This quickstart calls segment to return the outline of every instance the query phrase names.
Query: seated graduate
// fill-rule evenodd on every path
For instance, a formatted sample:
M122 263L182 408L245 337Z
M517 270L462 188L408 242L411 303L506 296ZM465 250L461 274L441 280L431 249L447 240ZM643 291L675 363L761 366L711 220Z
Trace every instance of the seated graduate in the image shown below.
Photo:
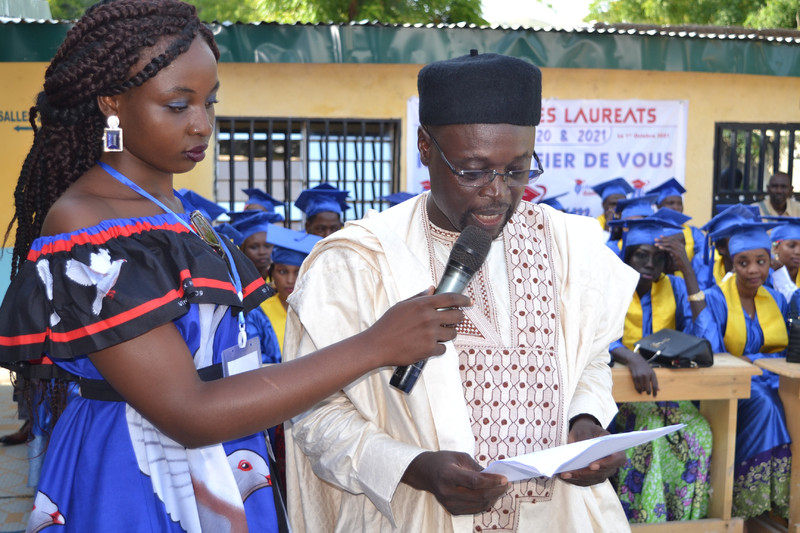
M683 195L688 191L674 178L670 178L669 180L647 191L647 194L658 194L658 198L656 204L657 208L668 208L684 214ZM695 255L701 255L703 250L703 244L705 240L705 235L699 228L685 224L682 227L688 259L692 260Z
M773 255L772 266L774 270L771 274L770 284L782 294L787 301L791 302L793 296L800 286L800 218L790 217L764 217L781 224L770 231Z
M266 300L261 304L261 308L269 319L273 326L277 335L279 345L282 352L288 306L287 298L293 291L300 267L316 243L321 239L317 236L273 225L267 234L268 242L274 245L273 252L273 261L269 271L269 277L275 285L276 294Z
M241 240L236 243L242 251L253 263L263 278L267 280L267 273L271 263L272 245L267 242L267 232L273 223L283 221L283 216L277 213L252 209L239 212L228 213L231 220L230 224L241 236Z
M270 223L280 221L284 218L278 214L254 209L241 212L229 213L231 220L230 226L236 231L239 237L234 238L234 242L253 263L263 278L267 279L273 249L273 245L267 242L267 232L276 226ZM260 307L254 308L246 314L246 331L249 338L258 337L260 342L262 359L262 364L272 364L281 362L281 353L276 333L268 317Z
M706 289L721 282L732 269L732 261L728 251L726 236L720 236L716 239L711 238L712 234L722 235L721 230L737 224L753 221L757 221L759 216L756 208L742 204L734 204L717 207L724 207L712 219L701 228L706 234L703 254L695 256L692 260L692 265L701 288Z
M600 183L591 187L594 192L601 198L601 202L603 213L596 218L604 231L608 233L609 229L607 223L615 218L615 213L617 202L626 198L634 192L634 188L622 177L618 177L613 179Z
M647 217L655 213L654 205L657 195L648 195L638 197L623 199L617 202L614 214L614 221L621 221L639 219ZM621 256L622 244L622 239L625 228L625 224L612 224L608 222L609 234L609 238L606 245L616 253Z
M615 421L617 431L652 429L678 423L688 424L683 430L626 451L627 461L618 474L617 491L629 521L633 523L647 523L704 518L707 514L709 486L708 471L712 448L712 437L709 424L691 401L673 402L638 402L621 404ZM707 309L683 245L681 224L687 217L666 208L646 218L612 222L626 227L622 252L625 262L639 272L640 278L626 317L623 338L611 344L610 351L614 360L624 363L629 369L637 391L657 396L659 388L655 372L644 358L633 350L640 339L664 328L675 329L698 336L716 335L716 331L711 314ZM685 278L664 274L668 262Z
M733 274L719 284L705 290L706 302L714 317L719 336L710 340L715 351L725 351L753 362L759 358L784 356L788 341L786 318L788 304L778 291L764 285L769 272L771 241L765 230L775 227L775 223L739 222L711 234L712 241L728 237L727 247L733 263ZM788 511L788 504L791 456L783 406L777 391L779 376L765 370L761 375L752 377L750 398L738 400L736 451L734 474L733 515L750 519L770 510L786 518Z
M315 187L302 191L295 202L295 206L306 214L305 228L306 232L323 238L343 227L342 213L351 207L346 202L349 192L338 189L327 183L323 183Z

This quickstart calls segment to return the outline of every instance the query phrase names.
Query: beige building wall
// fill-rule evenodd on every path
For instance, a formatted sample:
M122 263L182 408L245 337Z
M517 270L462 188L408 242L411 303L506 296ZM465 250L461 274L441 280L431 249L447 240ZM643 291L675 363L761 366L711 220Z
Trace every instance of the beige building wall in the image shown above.
M687 144L685 211L700 226L710 218L712 187L714 128L715 122L800 122L800 78L700 73L546 68L543 72L543 97L548 98L575 99L644 99L689 101ZM310 64L222 63L220 67L221 88L217 113L221 116L322 118L360 118L405 119L407 99L416 95L416 75L422 65L372 64ZM5 225L13 213L13 192L22 162L30 146L33 132L14 128L27 126L28 110L41 86L46 65L42 63L0 63L0 160L3 166L0 189L0 224ZM176 178L175 188L189 187L206 196L212 196L214 177L213 157L209 157L193 171ZM400 147L405 151L405 136ZM406 161L402 154L401 169ZM403 135L414 134L403 129Z

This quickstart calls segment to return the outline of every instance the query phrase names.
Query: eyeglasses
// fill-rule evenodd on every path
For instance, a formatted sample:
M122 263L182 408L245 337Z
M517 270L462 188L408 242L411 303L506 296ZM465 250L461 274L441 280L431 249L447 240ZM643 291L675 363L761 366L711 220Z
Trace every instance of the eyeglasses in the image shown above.
M533 157L537 165L537 169L525 170L512 170L505 172L499 172L493 169L473 170L458 170L449 162L439 144L427 128L423 128L433 142L442 159L449 169L456 177L459 185L466 187L480 188L488 185L492 183L496 177L501 176L503 180L509 187L516 188L524 187L532 183L544 172L542 165L534 150Z

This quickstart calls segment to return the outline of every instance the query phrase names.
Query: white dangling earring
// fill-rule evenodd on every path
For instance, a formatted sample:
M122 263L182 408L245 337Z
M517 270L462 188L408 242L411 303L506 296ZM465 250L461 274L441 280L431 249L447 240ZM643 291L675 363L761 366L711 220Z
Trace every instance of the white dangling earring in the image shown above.
M104 130L103 139L103 148L104 152L123 152L123 134L122 130L119 126L119 118L115 115L110 115L107 119L107 126Z

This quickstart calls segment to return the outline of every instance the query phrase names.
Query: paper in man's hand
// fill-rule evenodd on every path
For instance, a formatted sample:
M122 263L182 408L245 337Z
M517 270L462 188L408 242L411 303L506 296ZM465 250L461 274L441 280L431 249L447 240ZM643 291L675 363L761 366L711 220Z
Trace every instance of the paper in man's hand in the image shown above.
M490 463L483 472L504 475L511 482L542 476L551 477L558 473L581 469L602 458L612 454L650 441L683 428L686 424L678 424L657 429L607 435L564 445Z

